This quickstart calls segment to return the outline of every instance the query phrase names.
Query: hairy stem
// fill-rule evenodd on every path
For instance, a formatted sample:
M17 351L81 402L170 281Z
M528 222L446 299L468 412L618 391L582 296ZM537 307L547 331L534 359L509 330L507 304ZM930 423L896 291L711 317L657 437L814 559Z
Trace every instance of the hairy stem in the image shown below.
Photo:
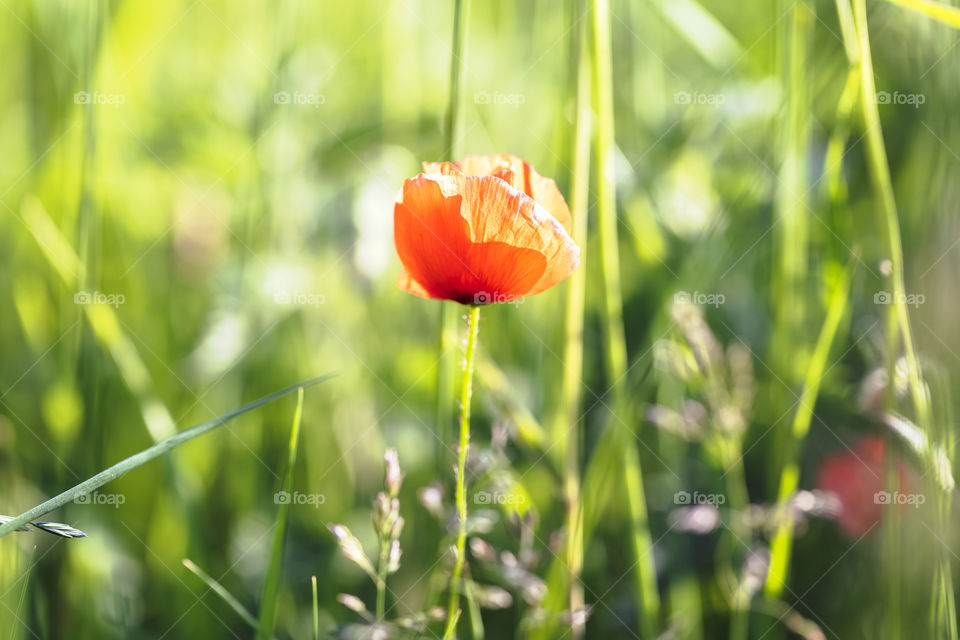
M458 521L458 530L454 570L451 579L447 624L444 634L444 640L449 640L455 637L460 595L460 584L463 572L467 523L466 474L466 466L470 437L470 427L472 384L475 356L479 326L480 307L471 305L469 313L466 353L463 369L460 400L461 405L459 446L456 485L456 502Z

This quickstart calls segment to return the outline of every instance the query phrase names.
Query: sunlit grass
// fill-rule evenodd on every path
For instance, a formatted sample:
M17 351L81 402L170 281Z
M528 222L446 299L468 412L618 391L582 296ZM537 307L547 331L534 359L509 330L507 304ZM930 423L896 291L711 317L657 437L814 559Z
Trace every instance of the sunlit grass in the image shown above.
M956 637L955 422L958 338L954 335L957 135L951 124L960 12L952 3L928 0L787 2L743 6L696 0L449 3L439 8L417 1L232 6L220 0L152 5L94 2L72 6L17 0L0 9L0 46L9 80L0 90L0 262L0 295L8 304L0 334L0 525L0 636L28 637L368 637L732 639ZM582 263L566 284L535 298L484 310L483 349L476 348L476 308L416 299L397 289L391 214L398 187L427 160L455 160L468 153L518 153L556 181L570 206ZM858 507L883 516L863 539L847 536L818 489L821 462L867 434L887 442L885 489L924 496L925 505L881 509L868 495ZM406 481L383 507L383 452L399 451ZM277 505L271 495L297 485L323 496L322 505ZM302 393L312 380L266 395L289 381L332 369L341 375L318 393ZM127 497L120 508L81 504L76 498L101 487ZM675 296L696 292L726 299L678 316ZM123 305L82 304L83 292L126 296ZM677 491L722 497L722 504L680 504ZM473 495L498 487L513 503L477 504ZM75 92L124 97L122 105L77 102ZM402 512L406 523L394 536L376 523ZM276 92L323 97L308 104L278 102ZM881 103L877 96L898 91L923 104ZM276 294L306 294L319 304L284 304ZM299 390L292 434L289 402L269 402ZM717 349L705 367L697 335ZM901 484L900 459L914 485Z

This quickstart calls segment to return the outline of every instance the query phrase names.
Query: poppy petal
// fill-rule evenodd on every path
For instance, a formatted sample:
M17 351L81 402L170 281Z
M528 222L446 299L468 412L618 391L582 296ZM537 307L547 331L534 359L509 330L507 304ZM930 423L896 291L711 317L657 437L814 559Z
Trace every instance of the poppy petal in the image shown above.
M420 175L405 182L401 198L395 205L395 244L405 270L398 282L401 288L420 296L454 300L466 304L479 304L517 299L543 291L568 276L579 263L579 250L559 223L527 195L511 187L502 178L466 176L448 165L438 173Z
M579 249L569 236L563 226L533 199L496 178L467 176L463 180L464 205L462 215L469 220L472 240L481 243L500 242L511 246L530 248L542 254L545 260L545 268L536 282L525 291L515 295L530 296L550 288L570 275L579 263Z
M415 280L409 275L405 269L402 268L397 278L397 287L416 296L424 298L431 298L430 294Z
M455 164L450 162L436 163L423 162L423 173L439 173L445 175L452 175L459 171L466 175L479 176L492 175L500 178L509 184L532 198L545 209L570 233L572 229L572 216L565 200L554 180L542 176L528 163L518 156L510 154L498 154L494 155L466 155Z

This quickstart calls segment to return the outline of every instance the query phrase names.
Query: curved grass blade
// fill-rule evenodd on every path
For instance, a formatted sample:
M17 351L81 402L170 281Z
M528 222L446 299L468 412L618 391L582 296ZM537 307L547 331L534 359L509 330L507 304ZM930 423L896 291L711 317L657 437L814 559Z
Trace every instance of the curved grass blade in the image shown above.
M336 374L328 374L301 382L270 394L177 434L138 453L133 455L39 505L0 525L0 538L30 522L70 502L78 496L87 494L138 467L169 452L182 444L212 431L230 420L299 389L309 387L329 379Z
M911 10L924 15L937 21L956 29L960 29L960 9L955 7L928 0L887 0L888 2Z
M206 584L208 588L215 593L249 625L254 629L258 629L258 622L251 612L234 596L221 584L210 576L189 559L185 558L182 562L184 566Z
M823 378L828 370L828 357L843 318L849 314L850 302L849 294L855 262L852 258L849 264L838 278L832 290L826 318L824 322L812 357L808 365L806 377L797 409L792 423L787 457L780 476L778 496L778 503L783 510L788 501L798 488L800 471L798 456L812 421L814 408ZM778 519L780 523L771 545L771 560L765 586L766 594L774 599L779 598L786 584L793 542L793 521L785 516Z
M16 609L13 613L15 624L23 627L24 632L31 632L24 619L26 616L21 613L28 600L28 595L33 569L35 565L34 559L36 555L36 551L37 547L33 545L26 560L27 569L23 577L20 591L17 602ZM15 638L21 638L26 637L26 633L21 633L13 636Z
M270 561L262 595L259 622L256 636L257 640L266 640L271 637L275 626L277 602L282 566L286 527L290 502L280 502L275 522ZM295 464L297 456L304 395L302 386L298 391L297 402L290 434L287 467L281 487L281 491L291 491Z

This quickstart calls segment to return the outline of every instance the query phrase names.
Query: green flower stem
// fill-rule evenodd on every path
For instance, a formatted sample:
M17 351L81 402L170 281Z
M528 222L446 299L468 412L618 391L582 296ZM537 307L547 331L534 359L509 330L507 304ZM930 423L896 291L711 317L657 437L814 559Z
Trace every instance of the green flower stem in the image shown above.
M461 405L460 422L460 430L456 492L456 502L458 518L458 530L455 563L451 580L447 624L444 634L444 640L449 640L455 637L460 595L460 586L464 562L467 519L467 505L465 480L467 459L470 436L470 427L472 383L480 313L480 306L470 306L466 355L463 370L460 401Z

